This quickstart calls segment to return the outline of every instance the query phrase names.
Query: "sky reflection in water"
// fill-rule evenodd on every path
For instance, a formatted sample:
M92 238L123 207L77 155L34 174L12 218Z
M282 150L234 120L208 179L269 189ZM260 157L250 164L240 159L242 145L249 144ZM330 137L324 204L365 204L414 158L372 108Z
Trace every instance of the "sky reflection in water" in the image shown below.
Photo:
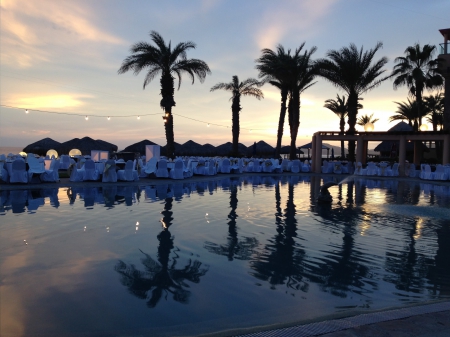
M0 242L2 281L0 286L1 334L19 336L93 333L102 336L115 335L119 332L149 335L197 334L227 329L305 320L355 310L373 310L450 297L450 188L445 186L390 180L355 180L329 189L334 199L331 205L315 203L323 180L318 177L298 177L245 176L237 178L190 183L170 183L153 186L114 186L12 191L0 191Z

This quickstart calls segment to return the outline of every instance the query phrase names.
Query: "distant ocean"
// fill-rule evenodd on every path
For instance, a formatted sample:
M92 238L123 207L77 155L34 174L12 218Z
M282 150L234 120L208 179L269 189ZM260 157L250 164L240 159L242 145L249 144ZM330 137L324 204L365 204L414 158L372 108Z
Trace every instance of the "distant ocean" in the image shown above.
M4 154L6 155L10 153L17 154L22 151L24 147L6 147L0 146L0 154Z

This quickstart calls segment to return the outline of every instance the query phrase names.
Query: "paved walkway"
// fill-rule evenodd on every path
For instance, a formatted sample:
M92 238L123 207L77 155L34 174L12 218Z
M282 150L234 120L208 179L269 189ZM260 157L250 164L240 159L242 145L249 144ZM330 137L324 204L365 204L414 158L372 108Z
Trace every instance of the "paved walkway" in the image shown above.
M269 330L264 330L241 334L240 337L308 337L312 336L333 337L370 337L374 336L385 337L446 337L450 336L450 301L429 304L376 312L367 314L363 314L345 318L336 319L284 328Z

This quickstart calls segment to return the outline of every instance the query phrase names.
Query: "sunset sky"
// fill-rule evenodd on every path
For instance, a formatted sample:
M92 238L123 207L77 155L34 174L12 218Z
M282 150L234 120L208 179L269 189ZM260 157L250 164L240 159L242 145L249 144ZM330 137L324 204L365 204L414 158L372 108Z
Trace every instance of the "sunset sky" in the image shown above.
M144 138L165 146L165 139L162 116L159 76L143 90L144 72L137 76L130 73L118 75L117 70L128 55L130 46L139 41L150 42L149 32L155 30L173 44L188 41L196 42L197 48L188 52L188 57L203 59L213 71L202 84L196 79L194 85L185 75L179 91L175 91L174 123L175 141L181 144L191 139L201 144L219 145L231 140L231 109L230 94L224 91L209 91L217 82L230 82L233 75L238 75L241 80L259 75L254 66L262 48L275 48L278 43L293 50L305 41L305 48L318 47L313 59L324 57L329 49L339 49L352 43L367 50L374 47L379 40L384 46L375 56L376 61L385 55L388 59L385 75L391 74L395 57L403 56L404 50L415 43L438 45L444 41L438 29L449 28L450 1L446 0L379 0L284 0L278 1L256 0L193 0L189 1L85 0L1 0L1 31L0 36L1 70L0 146L24 146L46 137L62 142L86 136L114 143L121 149ZM278 90L268 84L262 87L265 98L260 101L250 97L242 97L240 142L248 146L261 139L275 146L280 103ZM316 84L301 95L300 127L297 145L309 142L314 131L338 130L340 120L328 109L323 108L324 101L344 93L319 77ZM393 102L407 100L407 88L393 90L392 81L388 79L379 87L364 95L362 114L372 114L381 120L375 124L376 131L384 131L395 125L387 121L398 106ZM286 123L283 144L289 144L289 129ZM53 114L36 110L61 113ZM86 122L84 115L91 115Z

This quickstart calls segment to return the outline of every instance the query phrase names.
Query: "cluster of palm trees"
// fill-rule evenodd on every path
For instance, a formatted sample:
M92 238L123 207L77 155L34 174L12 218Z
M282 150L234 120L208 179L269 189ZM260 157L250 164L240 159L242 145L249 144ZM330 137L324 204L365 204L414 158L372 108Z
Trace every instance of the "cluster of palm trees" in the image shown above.
M413 100L406 103L399 103L398 115L392 116L391 120L408 120L417 131L423 116L428 115L433 126L442 125L443 113L442 94L423 98L424 89L432 90L443 86L443 78L438 71L439 61L433 58L435 46L425 45L421 48L419 44L407 48L404 57L396 58L393 73L383 77L384 67L388 61L385 56L375 61L375 53L383 47L380 41L374 48L365 51L353 44L348 47L328 51L325 58L313 60L312 56L317 48L304 49L305 42L293 51L279 44L275 50L263 49L260 56L256 61L256 68L259 72L260 81L251 77L241 82L236 74L230 83L218 83L212 87L211 92L220 89L231 92L233 155L238 155L240 100L241 96L250 96L260 99L264 97L260 87L267 82L280 90L281 104L278 126L276 151L275 155L279 157L284 124L287 111L291 137L290 158L296 158L296 140L300 123L301 93L315 84L315 79L320 76L346 93L347 97L337 95L337 100L325 100L325 106L340 117L340 133L351 135L356 133L355 126L377 121L371 116L363 116L358 120L358 110L363 108L359 102L364 94L373 89L389 78L394 78L394 89L406 85ZM131 47L131 55L124 60L119 70L119 74L132 70L136 76L143 70L147 70L143 88L160 73L161 94L162 98L160 104L165 113L164 119L167 144L167 156L174 157L174 140L172 108L175 104L174 97L174 79L178 77L178 89L180 88L182 73L188 74L194 84L195 76L202 82L211 71L204 61L196 59L188 59L186 55L187 50L195 48L194 42L182 42L172 48L171 42L166 43L159 33L153 31L149 34L154 45L139 41ZM348 141L348 159L354 161L355 157L355 141ZM349 128L345 131L345 118ZM344 155L344 146L341 142L342 152Z

